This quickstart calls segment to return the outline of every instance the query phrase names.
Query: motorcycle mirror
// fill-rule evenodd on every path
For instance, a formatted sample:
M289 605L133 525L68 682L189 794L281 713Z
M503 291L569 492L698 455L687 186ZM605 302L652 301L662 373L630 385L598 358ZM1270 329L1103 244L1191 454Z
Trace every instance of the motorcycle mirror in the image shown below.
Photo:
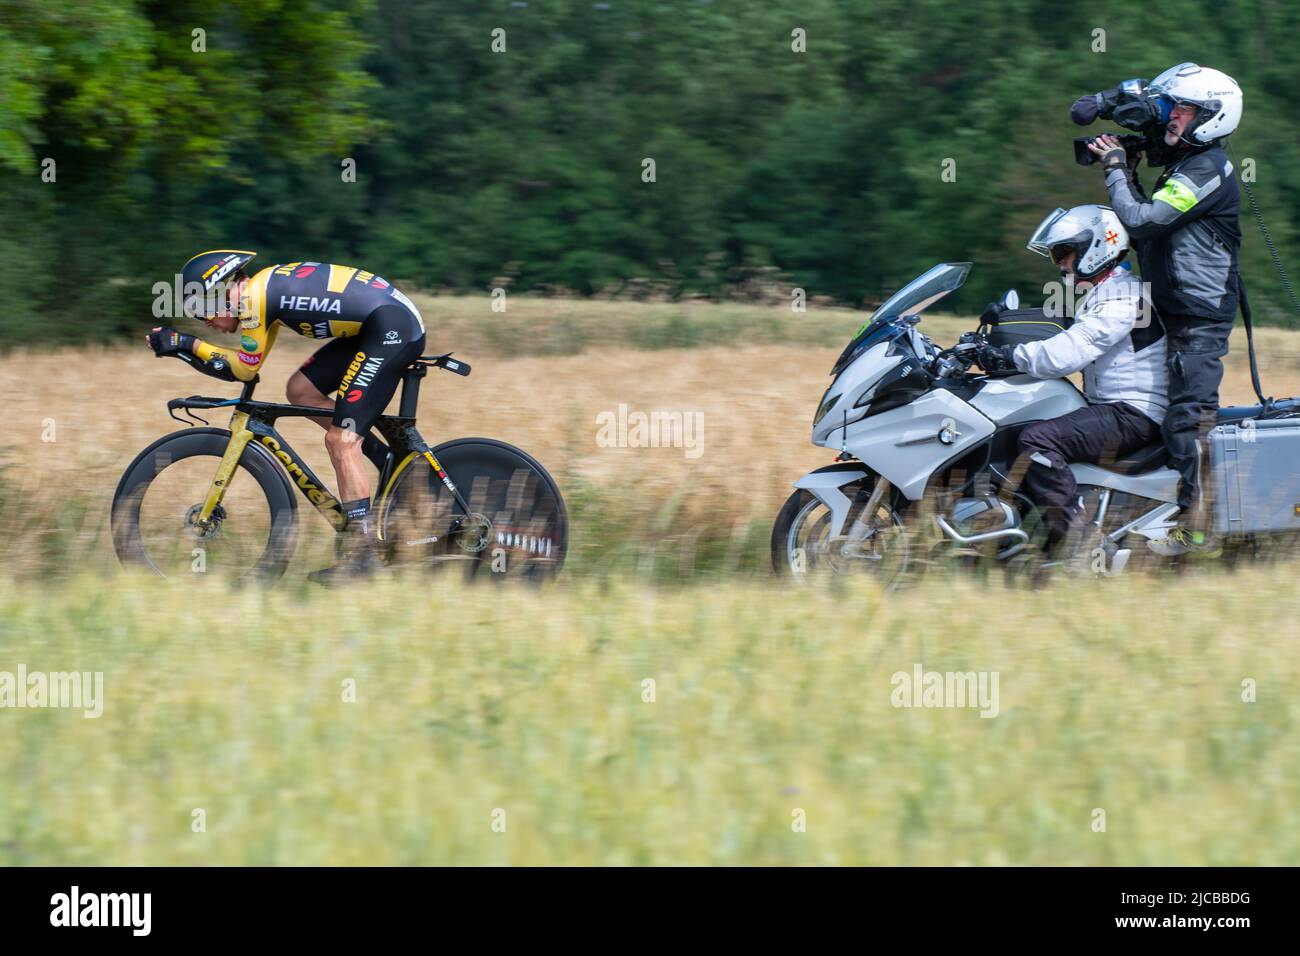
M1002 298L1002 304L1004 309L1009 310L1016 310L1019 306L1019 299L1018 292L1014 289L1008 289Z
M914 326L919 324L921 320L921 315L917 314L910 315L902 316L902 321L906 324L912 325Z

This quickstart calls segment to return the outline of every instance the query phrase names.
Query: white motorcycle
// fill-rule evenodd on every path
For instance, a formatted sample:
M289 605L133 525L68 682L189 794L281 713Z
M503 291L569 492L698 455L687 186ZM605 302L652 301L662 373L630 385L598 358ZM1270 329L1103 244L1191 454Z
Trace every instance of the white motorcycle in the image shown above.
M918 329L920 313L965 283L971 263L937 264L887 300L860 329L831 369L832 380L813 418L812 443L840 451L834 463L801 477L776 519L771 542L774 569L801 579L817 571L866 571L893 583L922 556L986 557L1013 567L1038 560L1039 511L1011 475L1020 430L1029 423L1063 415L1088 404L1079 390L1067 379L1041 380L1017 372L1000 376L970 373L977 348L968 332L955 347L941 350ZM1202 468L1210 481L1215 538L1235 553L1258 550L1263 541L1291 540L1300 527L1300 398L1222 409L1208 436ZM1106 577L1121 573L1136 550L1167 559L1187 550L1167 536L1175 523L1178 473L1169 467L1163 444L1154 444L1113 462L1072 464L1089 521L1082 539L1073 541L1065 561ZM1056 335L1070 321L1049 319L1040 311L1017 311L1018 298L1013 290L981 316L981 328L996 345Z

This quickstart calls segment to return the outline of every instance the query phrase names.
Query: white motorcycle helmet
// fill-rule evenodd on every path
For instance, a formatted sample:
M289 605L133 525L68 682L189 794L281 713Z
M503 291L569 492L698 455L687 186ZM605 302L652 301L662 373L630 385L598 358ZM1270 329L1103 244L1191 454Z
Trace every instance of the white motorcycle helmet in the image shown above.
M1197 115L1183 133L1182 139L1195 145L1209 143L1233 133L1239 125L1243 110L1243 96L1239 85L1228 75L1218 70L1201 67L1194 63L1186 62L1170 68L1151 81L1149 88L1177 103L1188 103L1197 107Z
M1069 210L1058 208L1046 217L1034 232L1027 245L1029 250L1049 258L1058 266L1067 248L1076 252L1074 270L1078 279L1089 280L1119 264L1129 248L1129 236L1116 213L1108 206L1093 204L1075 206Z

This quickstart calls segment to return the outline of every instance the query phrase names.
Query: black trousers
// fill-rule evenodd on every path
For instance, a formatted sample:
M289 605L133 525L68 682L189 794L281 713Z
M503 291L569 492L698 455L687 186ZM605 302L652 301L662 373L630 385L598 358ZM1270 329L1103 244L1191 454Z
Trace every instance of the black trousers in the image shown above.
M1189 509L1199 492L1197 485L1198 461L1197 441L1214 425L1219 403L1219 389L1223 375L1222 357L1228 352L1228 341L1233 322L1193 316L1166 316L1165 321L1167 337L1169 380L1169 405L1162 428L1164 441L1173 467L1180 472L1178 503L1182 509Z
M1036 422L1025 427L1019 435L1019 458L1013 473L1024 475L1024 484L1031 498L1042 508L1050 539L1055 540L1064 536L1077 510L1077 484L1068 466L1070 462L1107 463L1160 440L1160 427L1151 419L1130 405L1120 402L1087 406L1059 418Z

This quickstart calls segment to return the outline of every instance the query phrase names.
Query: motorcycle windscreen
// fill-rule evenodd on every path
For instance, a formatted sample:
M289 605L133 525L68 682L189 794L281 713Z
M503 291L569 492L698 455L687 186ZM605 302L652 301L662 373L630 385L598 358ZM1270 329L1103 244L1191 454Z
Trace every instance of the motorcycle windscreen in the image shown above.
M906 285L882 304L862 326L840 356L830 373L835 376L877 338L877 333L889 323L903 315L918 314L964 284L972 264L965 262L938 264Z

